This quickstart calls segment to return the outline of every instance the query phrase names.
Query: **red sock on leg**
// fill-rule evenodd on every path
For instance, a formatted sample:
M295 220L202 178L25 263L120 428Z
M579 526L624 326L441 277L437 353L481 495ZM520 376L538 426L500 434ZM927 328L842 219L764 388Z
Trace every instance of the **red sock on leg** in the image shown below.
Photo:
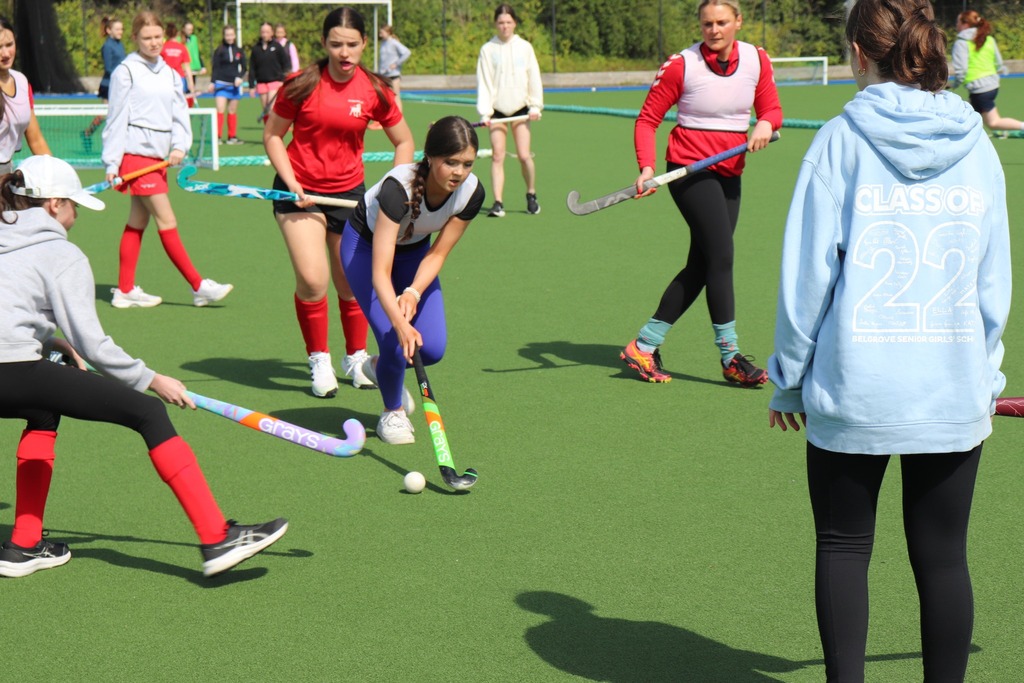
M202 278L194 267L180 238L177 227L158 231L165 251L174 265L188 282L194 292L201 285Z
M346 354L351 355L366 348L368 329L368 322L356 300L346 301L339 296L338 300L346 346Z
M202 544L218 543L225 538L227 523L216 502L193 452L186 442L178 436L174 436L150 451L150 458L161 479L170 487L193 525Z
M57 431L24 430L17 451L15 522L10 542L25 548L34 547L42 539L43 517L51 481L55 454L54 447Z
M136 270L141 248L141 243L144 231L126 224L121 238L119 250L119 272L118 287L122 293L129 293L134 287Z
M229 138L236 138L237 128L237 113L227 113L227 118L228 134Z
M305 344L307 355L316 352L328 352L328 304L326 296L319 301L307 302L300 300L296 294L294 298L297 319Z
M224 131L225 115L221 112L217 112L217 121L218 139L222 139Z

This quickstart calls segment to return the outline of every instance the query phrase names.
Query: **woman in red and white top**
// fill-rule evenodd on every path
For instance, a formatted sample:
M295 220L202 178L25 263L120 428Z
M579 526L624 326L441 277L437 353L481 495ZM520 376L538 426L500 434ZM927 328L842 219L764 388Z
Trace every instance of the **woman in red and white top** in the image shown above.
M653 193L642 186L655 175L656 130L670 108L677 107L677 126L671 131L666 156L668 170L677 169L747 142L749 153L766 148L773 132L782 126L782 112L774 82L770 59L762 49L735 39L743 21L737 0L703 0L698 7L703 41L671 57L659 69L635 125L634 139L640 175L636 181L638 198ZM710 167L709 171L689 175L667 186L690 231L690 247L686 266L670 281L653 316L619 356L647 382L668 382L672 377L663 371L658 350L671 326L681 317L704 289L724 378L741 386L754 387L768 381L766 372L752 364L752 358L740 353L735 327L735 305L733 283L733 237L740 209L740 178L746 159L742 154ZM749 133L751 109L756 113L757 122Z
M153 12L138 13L132 23L132 37L138 50L130 54L117 66L111 76L107 123L104 129L102 158L108 180L151 166L165 159L172 165L180 164L193 141L181 77L160 57L164 41L164 25ZM120 242L118 286L112 289L112 305L117 308L152 307L161 304L162 298L147 293L134 283L143 234L152 216L155 221L164 250L191 288L194 306L201 307L219 301L230 293L233 286L202 278L192 263L178 234L178 223L169 199L166 167L133 179L119 188L131 196L130 214Z
M414 140L386 80L366 70L360 63L367 41L364 18L352 8L341 7L328 14L323 23L322 44L328 55L295 75L281 88L264 129L264 146L277 173L273 187L298 193L300 202L274 201L274 213L289 252L296 279L294 298L296 313L309 358L313 395L332 398L338 390L328 346L328 288L332 279L338 294L342 325L346 339L346 356L341 368L357 388L374 388L374 383L361 372L366 357L367 322L346 279L340 260L341 236L352 209L313 205L305 193L359 201L365 190L362 158L364 134L371 120L379 121L395 149L395 165L413 162ZM284 138L291 128L292 138L286 148ZM326 242L328 257L323 257Z
M13 168L11 160L15 153L20 150L23 137L34 155L51 154L33 110L34 106L33 91L26 77L20 72L12 68L16 58L16 41L12 23L5 18L0 18L0 92L4 93L0 100L0 175L11 172Z

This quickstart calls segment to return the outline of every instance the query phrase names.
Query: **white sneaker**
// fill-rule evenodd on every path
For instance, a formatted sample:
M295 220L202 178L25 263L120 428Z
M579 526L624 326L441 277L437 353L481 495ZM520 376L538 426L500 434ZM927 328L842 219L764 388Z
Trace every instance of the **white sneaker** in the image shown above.
M138 286L134 286L130 292L124 293L117 287L110 289L113 295L111 302L112 306L118 308L127 308L136 307L147 308L156 306L162 303L162 298L158 296L147 294Z
M325 352L315 352L308 357L312 383L312 392L316 397L330 398L336 395L338 387L337 379L334 373L330 354Z
M377 380L375 368L378 356L368 356L364 361L361 369L364 376L377 386ZM407 387L403 385L402 402L402 406L406 415L413 414L415 410L415 400L411 392Z
M408 444L415 443L414 428L407 416L403 411L382 411L376 430L377 436L386 443L394 445Z
M345 356L342 363L342 369L345 375L351 378L353 387L360 389L376 389L376 383L364 374L362 367L365 361L369 358L369 354L365 350L360 350L353 354Z
M204 307L211 303L220 301L226 297L233 289L233 285L229 284L220 284L211 279L203 279L198 289L193 292L193 302L195 307Z

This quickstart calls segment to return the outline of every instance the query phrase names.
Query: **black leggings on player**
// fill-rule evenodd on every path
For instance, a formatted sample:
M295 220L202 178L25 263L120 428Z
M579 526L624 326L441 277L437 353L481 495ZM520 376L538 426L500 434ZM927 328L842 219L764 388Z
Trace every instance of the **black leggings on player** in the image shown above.
M974 486L982 449L982 444L966 453L901 455L904 531L919 596L924 679L928 683L964 680L973 626L973 596L966 555L966 539ZM807 445L808 482L817 538L815 590L819 629L825 657L827 680L831 683L863 683L868 620L868 568L873 545L878 494L890 456L842 454Z
M56 431L62 415L75 419L112 423L127 427L139 433L150 451L177 434L161 400L155 396L140 393L114 380L68 366L41 360L25 362L0 363L0 418L26 419L26 429Z
M740 177L725 177L707 170L670 183L668 187L679 210L690 229L690 246L686 265L668 285L653 317L657 320L673 324L685 313L706 286L707 303L712 323L723 324L736 320L732 271L734 255L733 236L738 220L740 205ZM666 167L670 171L681 166L671 163Z

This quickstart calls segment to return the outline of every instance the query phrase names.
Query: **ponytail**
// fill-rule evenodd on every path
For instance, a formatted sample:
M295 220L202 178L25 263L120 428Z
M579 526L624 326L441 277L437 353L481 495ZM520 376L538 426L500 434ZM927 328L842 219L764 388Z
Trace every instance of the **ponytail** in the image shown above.
M858 45L864 54L875 63L882 78L910 85L916 85L927 91L938 92L943 90L948 78L948 66L945 55L946 35L936 24L930 3L926 0L859 0L851 10L846 29L847 41Z
M42 206L46 200L22 195L14 193L14 188L25 188L25 183L23 174L19 169L0 177L0 222L10 225L17 222L17 215L11 216L9 221L9 213Z

